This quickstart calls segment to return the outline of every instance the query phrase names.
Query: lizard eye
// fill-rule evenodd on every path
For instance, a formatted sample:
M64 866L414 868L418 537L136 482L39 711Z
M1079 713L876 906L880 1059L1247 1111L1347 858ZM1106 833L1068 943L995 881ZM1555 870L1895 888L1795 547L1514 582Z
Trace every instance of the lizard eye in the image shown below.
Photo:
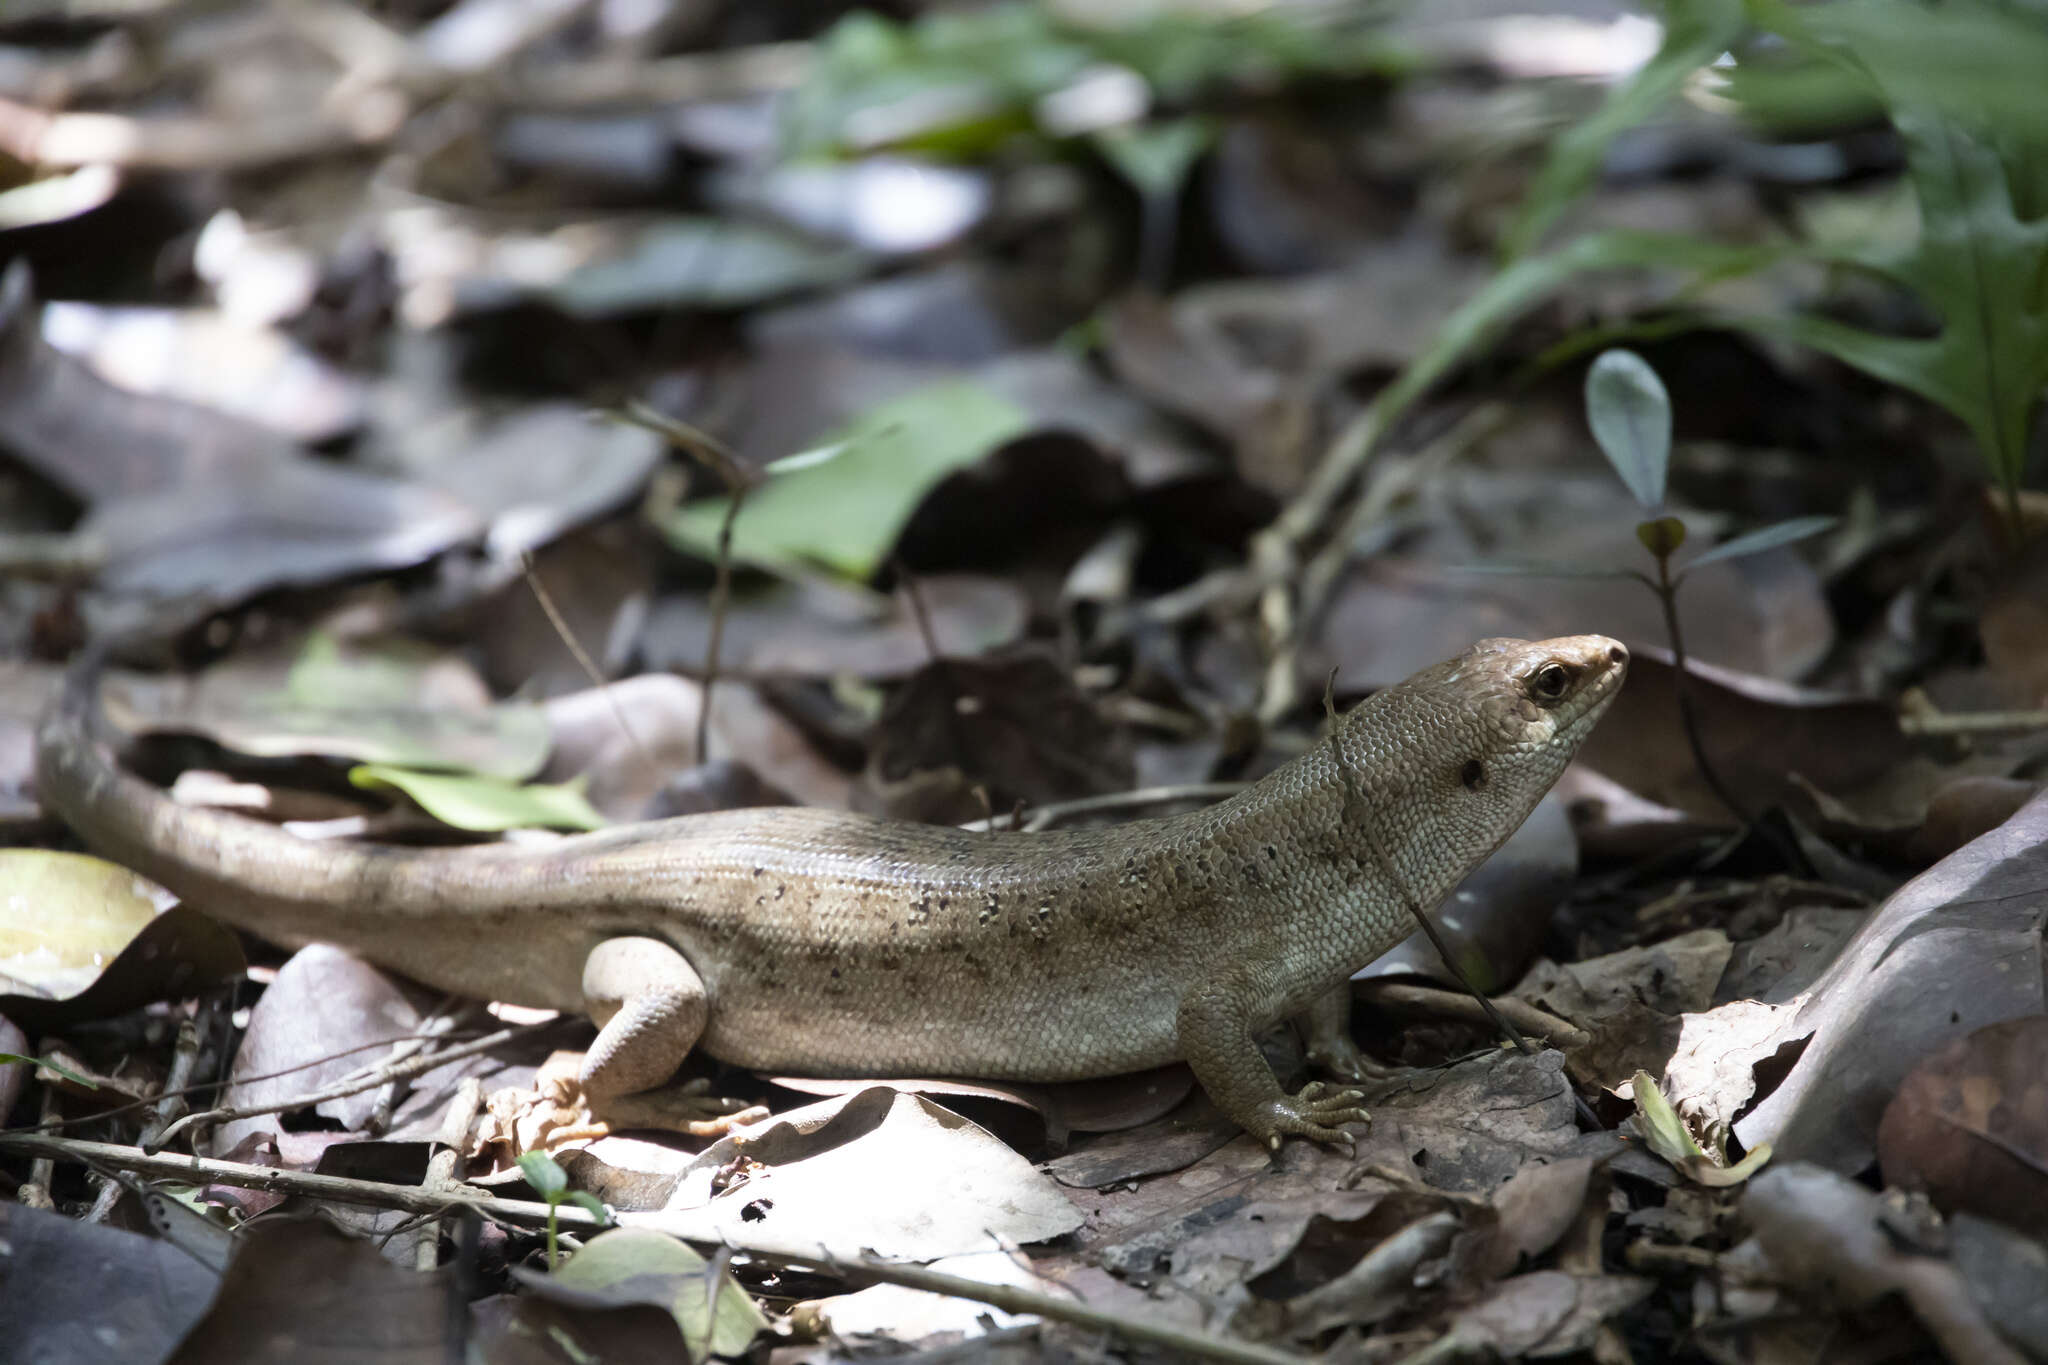
M1570 675L1564 667L1555 663L1549 663L1540 668L1530 680L1531 690L1536 697L1543 700L1555 701L1563 697L1570 684Z
M1481 761L1475 758L1466 760L1460 771L1460 779L1464 787L1470 790L1477 790L1484 785L1486 773Z

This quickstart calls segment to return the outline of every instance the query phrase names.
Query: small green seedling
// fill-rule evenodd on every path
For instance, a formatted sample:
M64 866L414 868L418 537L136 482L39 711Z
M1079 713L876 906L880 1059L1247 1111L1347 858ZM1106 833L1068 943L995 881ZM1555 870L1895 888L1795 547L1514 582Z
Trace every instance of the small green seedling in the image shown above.
M1650 1150L1699 1185L1719 1188L1743 1183L1769 1160L1772 1149L1768 1143L1760 1144L1735 1165L1727 1166L1724 1153L1704 1148L1649 1074L1639 1070L1631 1080L1638 1126Z
M1833 527L1836 517L1814 516L1790 519L1736 537L1708 550L1674 573L1671 559L1686 542L1687 529L1682 519L1663 513L1672 431L1672 411L1667 391L1653 368L1636 353L1621 348L1604 351L1589 369L1584 390L1588 421L1598 445L1647 516L1636 528L1637 539L1655 559L1656 577L1632 570L1621 571L1650 587L1661 603L1676 672L1676 688L1685 734L1703 778L1732 813L1748 825L1752 818L1722 781L1703 752L1689 686L1686 655L1676 593L1689 573L1705 565L1752 555L1812 537Z
M1693 571L1705 565L1755 554L1814 536L1835 526L1835 517L1813 516L1790 519L1732 538L1673 570L1672 559L1688 538L1684 520L1663 512L1671 443L1672 413L1668 394L1653 368L1633 351L1613 349L1601 353L1589 370L1584 388L1588 421L1599 447L1647 516L1635 526L1637 539L1655 560L1655 576L1633 569L1589 565L1522 563L1473 566L1473 572L1562 577L1630 577L1646 585L1660 600L1675 668L1675 688L1685 737L1702 776L1715 795L1746 827L1755 822L1715 771L1702 746L1692 695L1683 634L1677 603L1678 590Z
M1662 514L1671 442L1672 418L1668 394L1653 368L1632 350L1612 349L1602 353L1588 371L1585 389L1587 417L1596 441L1626 487L1650 516L1636 527L1637 538L1657 560L1658 578L1633 573L1665 598L1675 653L1680 650L1677 623L1670 603L1674 593L1689 573L1707 564L1749 556L1820 534L1835 525L1836 517L1813 516L1790 519L1733 538L1700 555L1674 574L1669 560L1686 541L1686 527L1681 519Z
M603 1203L588 1192L568 1190L568 1175L560 1165L542 1151L523 1153L518 1159L518 1164L527 1182L548 1205L547 1240L547 1267L552 1272L560 1262L558 1251L558 1210L563 1203L573 1204L589 1212L602 1221L609 1222L610 1216Z

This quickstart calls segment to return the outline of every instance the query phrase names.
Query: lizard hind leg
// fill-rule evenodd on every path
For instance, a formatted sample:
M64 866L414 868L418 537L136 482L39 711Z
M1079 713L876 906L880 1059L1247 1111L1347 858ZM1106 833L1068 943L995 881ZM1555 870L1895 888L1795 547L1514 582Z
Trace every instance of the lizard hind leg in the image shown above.
M710 1004L701 978L683 955L665 941L643 937L618 937L601 942L586 958L582 979L585 1008L600 1030L582 1063L576 1083L593 1117L611 1129L652 1128L716 1137L732 1126L767 1116L765 1110L706 1094L704 1081L657 1092L672 1076L704 1032Z
M600 1030L583 1063L579 1081L587 1097L595 1104L659 1086L671 1077L703 1033L710 1009L703 982L684 956L668 943L647 937L617 937L598 944L587 956L581 978L586 1010Z
M1352 1003L1351 984L1347 981L1315 998L1293 1021L1301 1035L1309 1065L1339 1080L1359 1084L1371 1082L1384 1083L1406 1073L1406 1068L1377 1061L1360 1050L1349 1028Z

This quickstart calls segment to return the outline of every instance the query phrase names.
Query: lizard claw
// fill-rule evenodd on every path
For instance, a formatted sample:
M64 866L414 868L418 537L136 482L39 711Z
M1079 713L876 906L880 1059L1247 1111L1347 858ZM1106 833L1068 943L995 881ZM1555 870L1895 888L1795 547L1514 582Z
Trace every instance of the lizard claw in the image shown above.
M1264 1106L1258 1133L1270 1148L1278 1149L1284 1136L1295 1135L1355 1151L1355 1137L1337 1125L1352 1123L1370 1124L1370 1113L1361 1105L1364 1097L1360 1091L1319 1082L1310 1082L1294 1096L1275 1100Z

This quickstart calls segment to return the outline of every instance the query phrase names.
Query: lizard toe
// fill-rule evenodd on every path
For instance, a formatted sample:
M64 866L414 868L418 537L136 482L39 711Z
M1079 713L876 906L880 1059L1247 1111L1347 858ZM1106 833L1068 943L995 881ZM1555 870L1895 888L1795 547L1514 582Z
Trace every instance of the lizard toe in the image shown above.
M1307 1049L1305 1058L1311 1068L1348 1084L1384 1083L1402 1074L1406 1068L1380 1061L1363 1053L1349 1037L1341 1037L1320 1041Z
M1274 1101L1266 1110L1263 1136L1269 1146L1277 1148L1283 1136L1302 1136L1321 1143L1343 1146L1355 1151L1355 1138L1338 1125L1353 1123L1370 1123L1370 1115L1362 1106L1360 1092L1313 1081L1294 1096Z

